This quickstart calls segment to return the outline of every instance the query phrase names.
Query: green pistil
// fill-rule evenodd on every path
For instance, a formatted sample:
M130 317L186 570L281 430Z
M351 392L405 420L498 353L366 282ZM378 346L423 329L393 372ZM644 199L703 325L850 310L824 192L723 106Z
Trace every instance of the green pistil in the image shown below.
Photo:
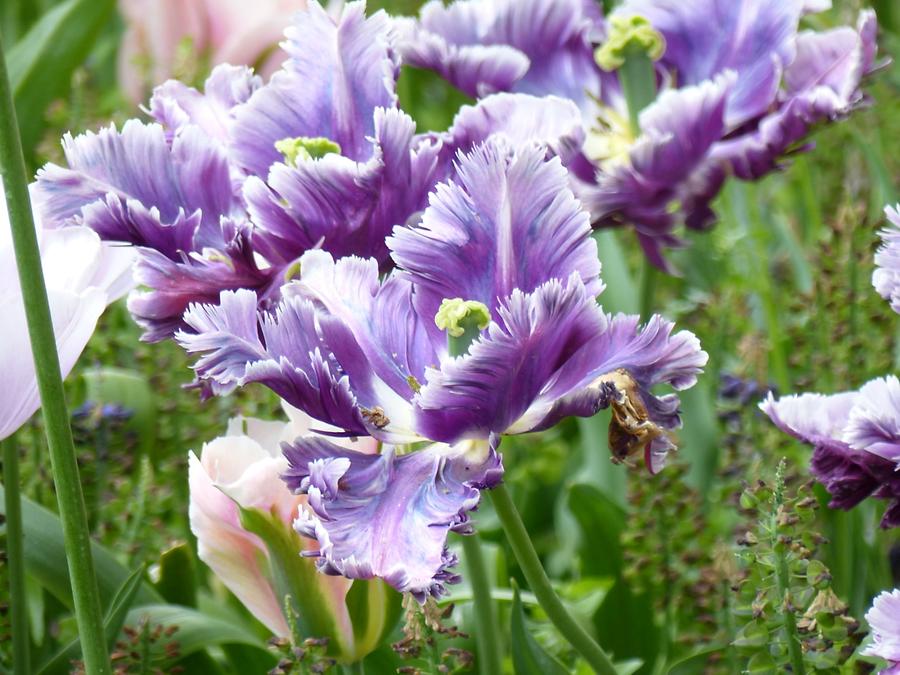
M444 299L435 317L435 323L439 329L448 331L448 347L451 355L458 356L465 354L471 344L489 324L491 319L488 307L482 303L475 301L465 301L459 297L452 299Z
M627 106L632 135L636 138L640 135L639 114L656 99L656 77L653 62L661 58L665 50L665 41L662 35L652 27L646 19L638 15L626 16L617 15L610 18L610 30L608 40L595 51L595 59L599 66L605 70L617 72Z
M660 60L665 50L665 41L662 35L654 29L646 18L638 15L625 16L621 15L613 15L610 19L610 27L607 41L595 51L595 60L602 69L610 72L622 67L628 58L637 52L643 53L653 61Z
M286 165L297 166L298 162L321 158L328 154L340 154L341 149L338 144L325 137L302 137L286 138L275 142L275 149L284 156Z

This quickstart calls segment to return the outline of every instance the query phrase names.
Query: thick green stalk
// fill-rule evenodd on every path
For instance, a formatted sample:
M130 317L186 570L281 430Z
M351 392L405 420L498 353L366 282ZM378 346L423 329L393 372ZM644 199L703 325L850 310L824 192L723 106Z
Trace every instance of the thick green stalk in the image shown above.
M24 557L24 536L22 522L18 452L13 436L1 441L3 468L3 483L5 488L6 542L7 561L9 572L9 590L12 637L13 673L30 673L30 649Z
M85 506L79 475L48 301L28 191L28 183L11 90L2 48L0 43L0 169L3 179L19 276L45 423L45 428L64 537L75 610L86 673L90 675L105 675L111 672L104 632L98 590L93 568Z
M653 313L654 298L659 276L659 271L656 266L645 257L643 263L641 279L640 300L640 316L642 321L647 321Z
M639 115L641 111L652 103L656 97L656 77L653 63L646 51L638 47L630 47L624 62L618 70L618 77L627 106L632 134L636 137L640 135Z
M599 675L616 675L616 670L611 660L603 650L571 615L555 592L535 550L524 524L504 484L501 484L489 491L497 514L502 524L514 554L531 589L548 617L561 634Z
M478 652L478 668L480 675L492 675L503 672L503 649L498 628L495 606L491 593L491 586L480 541L477 535L462 536L468 578L473 592L473 599L477 623L476 643Z

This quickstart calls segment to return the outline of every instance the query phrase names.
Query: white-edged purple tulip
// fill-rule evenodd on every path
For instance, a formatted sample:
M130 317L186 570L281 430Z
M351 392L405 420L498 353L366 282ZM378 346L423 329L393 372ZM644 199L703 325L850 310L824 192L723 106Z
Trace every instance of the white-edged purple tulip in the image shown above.
M605 314L594 298L604 290L588 216L567 186L567 173L557 156L547 160L544 145L513 144L498 134L458 158L455 178L437 186L419 225L397 228L388 242L397 269L381 279L377 260L351 257L336 260L325 251L308 251L301 259L298 279L283 288L283 299L272 312L258 312L256 295L249 290L223 293L218 305L192 305L184 318L191 329L175 336L188 351L201 355L194 369L215 394L259 381L317 420L341 429L345 436L373 436L391 445L379 457L356 458L322 438L294 443L289 450L291 486L309 494L316 521L301 524L303 532L318 537L323 570L351 576L382 576L404 591L439 594L452 575L444 544L447 531L467 527L466 513L476 505L478 490L498 482L503 471L496 448L501 436L545 429L570 415L587 416L609 407L613 412L609 444L616 460L641 452L650 471L660 471L673 444L668 432L680 425L677 394L657 391L663 384L680 391L693 385L707 358L695 336L654 315L644 326L635 316ZM467 333L472 342L453 350L447 338ZM409 445L422 442L440 443L411 453ZM462 325L476 316L477 329Z
M701 230L716 222L710 204L729 175L751 181L779 168L789 155L810 148L809 135L816 126L840 119L864 102L861 79L875 69L875 14L866 9L855 26L820 32L800 29L802 15L827 9L829 3L818 0L624 0L606 20L601 17L596 3L584 0L458 0L446 6L435 0L424 6L417 20L398 19L399 49L407 64L434 70L468 94L482 96L498 91L567 98L581 109L586 137L580 158L567 160L577 192L589 209L596 227L633 225L648 256L657 266L666 267L661 249L679 244L674 232L678 224ZM643 73L625 72L626 54L633 54L633 45L646 49L649 59Z
M323 249L338 257L357 254L390 264L384 237L424 208L438 168L439 141L414 137L415 122L399 108L395 89L399 68L390 21L382 11L366 17L364 2L352 2L334 19L316 2L296 15L282 45L289 58L265 85L249 68L221 65L212 72L202 92L172 80L155 89L148 108L156 123L131 120L122 125L63 139L67 167L49 164L38 173L36 199L48 227L87 225L105 240L126 242L141 248L136 280L147 289L132 297L129 307L149 340L162 340L183 327L182 314L191 302L215 302L223 290L252 289L264 306L278 300L280 286L292 275L297 259L309 249Z

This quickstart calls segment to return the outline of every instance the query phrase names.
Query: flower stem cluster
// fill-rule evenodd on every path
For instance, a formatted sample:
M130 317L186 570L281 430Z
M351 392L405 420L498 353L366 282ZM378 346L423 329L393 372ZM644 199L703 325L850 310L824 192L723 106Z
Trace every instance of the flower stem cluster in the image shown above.
M403 632L405 637L392 645L393 650L404 660L410 661L410 665L399 668L397 672L409 675L421 675L425 673L457 673L470 672L475 658L470 652L453 646L445 647L439 643L449 640L469 637L454 626L445 626L444 621L450 618L455 607L451 604L441 609L432 597L422 605L410 594L406 594L403 599L404 617Z
M747 660L747 667L752 673L760 669L781 672L787 669L796 674L816 672L837 672L854 651L862 636L858 633L859 623L849 616L847 607L832 590L830 570L814 556L824 538L812 529L818 502L812 495L811 484L805 484L793 491L788 490L785 474L786 463L782 459L771 485L761 481L745 489L741 497L741 506L756 522L737 541L744 550L738 555L745 568L746 577L735 587L738 594L737 615L745 623L739 630L733 644Z

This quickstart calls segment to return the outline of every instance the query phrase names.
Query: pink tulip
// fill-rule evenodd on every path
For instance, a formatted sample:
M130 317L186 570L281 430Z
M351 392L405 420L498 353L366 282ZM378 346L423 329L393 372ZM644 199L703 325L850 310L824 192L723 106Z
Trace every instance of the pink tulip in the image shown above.
M208 57L210 68L221 63L254 66L264 78L274 72L286 57L277 46L294 13L306 7L307 0L255 0L250 7L245 0L120 0L119 7L127 28L120 47L119 64L119 82L125 94L136 103L142 101L149 90L172 76L180 48L187 40L198 57Z
M192 452L189 458L190 516L191 528L198 540L199 556L251 613L277 636L289 636L289 628L284 615L284 599L277 594L269 563L269 552L265 541L241 526L240 509L256 509L274 516L284 524L284 533L296 541L297 552L316 547L316 542L302 538L293 529L292 524L307 497L292 494L279 476L288 468L279 443L309 434L310 417L286 405L285 410L290 421L286 423L239 418L230 421L226 435L205 444L199 459ZM345 598L352 582L344 578L318 574L314 577L328 599L339 630L342 650L353 655L361 647L354 644L352 625L345 603ZM375 439L361 439L355 442L344 441L348 448L373 454L378 448ZM302 613L304 598L295 598Z

